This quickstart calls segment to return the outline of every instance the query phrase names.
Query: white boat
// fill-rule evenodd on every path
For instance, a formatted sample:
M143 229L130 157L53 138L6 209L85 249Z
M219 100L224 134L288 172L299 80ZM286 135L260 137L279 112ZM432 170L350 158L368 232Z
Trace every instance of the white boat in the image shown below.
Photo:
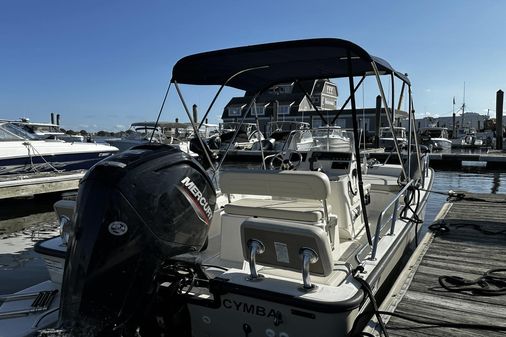
M97 162L109 156L119 150L115 147L104 144L86 143L76 142L72 143L61 140L44 140L29 132L19 125L6 121L0 121L0 175L26 173L53 171L65 171L83 169L88 169Z
M220 123L220 139L221 143L220 148L221 151L234 150L250 150L255 143L265 139L264 135L258 129L256 124L250 123L229 122L227 123Z
M421 143L427 146L430 150L437 151L444 151L451 150L452 145L452 141L448 137L448 129L441 127L431 127L425 128L420 130L420 135Z
M470 148L483 145L483 139L477 138L476 128L463 128L457 129L456 137L450 140L455 147Z
M267 140L272 144L266 147L264 142L263 145L264 150L281 151L286 148L288 142L293 141L293 132L300 132L304 130L308 130L310 127L309 123L292 121L278 121L274 122L268 122L266 126L266 134L268 135ZM254 144L253 149L260 149L258 142ZM312 141L305 138L299 141L308 141L308 143L312 143Z
M138 333L152 336L173 335L190 336L307 336L317 331L319 336L346 336L361 326L356 317L364 314L370 300L361 286L366 281L376 295L386 289L397 267L413 246L432 183L433 173L416 147L408 146L409 162L398 165L362 162L358 147L358 129L355 125L354 131L342 131L348 139L347 147L337 151L316 146L303 153L295 149L280 154L287 160L286 170L263 170L239 169L220 172L217 193L207 173L187 155L170 147L155 144L114 156L96 166L82 181L69 238L66 266L64 271L58 327L73 335L125 335ZM355 76L366 74L394 76L410 87L409 80L383 60L372 56L352 42L336 39L313 39L227 49L189 56L180 60L174 67L172 81L177 87L181 84L225 84L251 92L260 92L270 85L310 77L337 78ZM227 203L221 208L217 201L220 197Z
M122 138L114 138L106 139L106 142L113 146L117 147L120 151L124 151L134 146L148 143L149 142L175 145L181 147L183 151L189 152L187 139L190 133L189 129L190 125L189 123L170 122L136 122L131 124L130 128L126 131L126 136Z
M408 142L406 134L406 128L402 127L381 127L379 130L379 146L384 148L386 152L387 151L395 150L395 140L397 140L397 143L400 148L404 148Z
M58 124L33 122L26 118L21 118L20 120L12 121L8 121L21 127L26 131L32 134L40 139L49 140L61 140L69 142L84 142L84 136L79 134L67 134L62 130Z
M328 151L350 151L350 138L346 134L344 130L337 126L328 126L326 127L321 127L313 131L313 136L314 146L312 147Z

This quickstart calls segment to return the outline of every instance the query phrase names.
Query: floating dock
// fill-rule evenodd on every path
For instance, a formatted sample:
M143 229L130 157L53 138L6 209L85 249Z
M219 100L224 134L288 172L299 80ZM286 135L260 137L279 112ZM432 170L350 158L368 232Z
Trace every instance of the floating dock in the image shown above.
M506 224L506 195L474 194L464 192L463 197L445 203L432 227L423 239L384 301L379 310L394 313L394 315L382 315L389 336L442 336L506 336L506 330ZM374 318L365 331L379 337L379 327ZM454 277L475 281L481 279L481 284L469 284L463 285ZM503 269L492 273L493 279L483 277L487 272L495 269ZM480 325L470 329L469 324ZM439 277L444 277L441 285ZM443 288L442 283L451 289ZM498 330L492 327L503 327ZM442 328L442 324L449 325Z
M84 170L80 170L76 171L60 172L36 173L0 176L0 199L3 199L19 197L30 197L39 194L76 190L78 189L79 181L84 175L86 171Z
M429 154L429 165L434 168L439 169L459 169L465 166L472 166L483 167L489 169L506 169L506 152L500 151L490 151L483 153L434 152ZM377 159L383 163L389 157L389 163L398 163L397 155L395 153L373 152L368 155L369 157Z
M495 150L490 150L485 153L447 153L439 152L429 153L429 163L431 167L442 169L459 169L465 166L472 166L483 167L489 169L506 169L506 152ZM246 150L232 150L227 153L226 162L237 162L262 163L262 156L260 151ZM367 149L365 155L369 158L374 158L382 162L388 159L388 163L398 163L398 159L396 154L387 152L379 151L372 149ZM277 153L277 151L264 151L264 157Z

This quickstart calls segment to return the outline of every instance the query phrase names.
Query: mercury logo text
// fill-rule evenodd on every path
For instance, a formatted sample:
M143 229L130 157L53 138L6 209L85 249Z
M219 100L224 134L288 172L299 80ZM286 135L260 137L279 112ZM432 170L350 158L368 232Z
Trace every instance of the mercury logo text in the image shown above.
M205 213L210 220L213 216L213 212L207 200L203 195L203 194L200 190L195 184L189 177L185 177L181 182L187 189L195 198L197 202L202 208Z

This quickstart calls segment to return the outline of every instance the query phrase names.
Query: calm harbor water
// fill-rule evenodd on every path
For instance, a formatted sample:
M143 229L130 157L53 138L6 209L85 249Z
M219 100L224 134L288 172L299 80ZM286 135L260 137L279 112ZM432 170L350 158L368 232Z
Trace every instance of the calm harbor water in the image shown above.
M58 234L56 219L52 211L52 205L56 200L54 195L28 200L2 201L0 216L0 294L11 293L25 288L36 283L41 282L49 278L42 259L33 250L33 243L40 239L53 236ZM472 168L466 168L461 171L436 171L433 187L433 191L446 192L450 190L486 193L506 193L506 173L483 171ZM424 220L425 226L431 223L447 197L443 195L432 193L429 199ZM9 233L2 229L7 226L19 226L25 229ZM9 220L10 213L15 220Z

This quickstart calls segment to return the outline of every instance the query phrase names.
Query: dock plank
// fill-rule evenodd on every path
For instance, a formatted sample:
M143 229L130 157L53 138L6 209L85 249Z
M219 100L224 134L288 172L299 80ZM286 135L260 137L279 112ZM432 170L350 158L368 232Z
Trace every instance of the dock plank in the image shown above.
M439 327L436 322L453 322L459 324L475 324L506 327L506 295L494 296L472 295L468 292L450 292L440 286L438 280L439 276L457 276L472 280L482 276L487 270L506 267L506 195L478 194L465 193L464 199L452 199L445 205L446 211L435 220L439 223L445 223L450 230L446 233L428 232L425 247L417 251L416 265L405 272L393 289L401 289L401 293L388 296L396 297L395 301L389 300L391 312L392 308L391 303L396 302L393 312L432 321L434 325L415 323L395 316L384 316L390 336L406 337L411 336L470 336L506 336L506 331L483 330L459 327ZM491 235L485 231L497 232L502 231L504 233ZM387 310L382 306L381 310Z

